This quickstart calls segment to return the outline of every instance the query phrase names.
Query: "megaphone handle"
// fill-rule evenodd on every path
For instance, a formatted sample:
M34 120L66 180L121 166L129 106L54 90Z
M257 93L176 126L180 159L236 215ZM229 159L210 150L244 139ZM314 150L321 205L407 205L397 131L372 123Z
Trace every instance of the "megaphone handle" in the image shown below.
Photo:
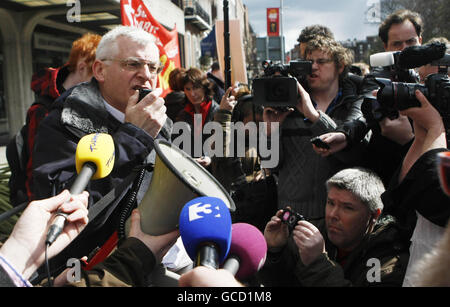
M73 195L77 195L82 193L85 189L92 176L94 175L97 169L95 163L90 162L86 162L82 167L80 173L78 174L76 179L70 189L70 193Z

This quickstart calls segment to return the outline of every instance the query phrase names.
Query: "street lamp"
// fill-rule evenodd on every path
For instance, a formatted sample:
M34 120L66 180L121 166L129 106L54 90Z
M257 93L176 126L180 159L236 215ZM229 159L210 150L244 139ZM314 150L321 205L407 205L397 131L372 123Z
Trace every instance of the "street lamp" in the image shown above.
M230 42L229 21L229 1L227 0L223 0L224 20L224 55L225 71L224 75L225 79L225 90L229 88L231 85L231 67L230 62L231 64L230 47Z

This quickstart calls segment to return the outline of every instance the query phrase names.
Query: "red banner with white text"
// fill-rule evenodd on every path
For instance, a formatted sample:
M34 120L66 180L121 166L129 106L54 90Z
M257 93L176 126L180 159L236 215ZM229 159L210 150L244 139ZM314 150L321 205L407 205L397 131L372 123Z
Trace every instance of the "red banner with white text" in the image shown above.
M175 27L172 31L169 31L157 21L153 17L142 0L120 0L121 8L122 25L133 26L141 28L155 36L160 55L160 60L163 66L163 69L158 77L158 84L163 90L163 97L171 91L168 83L170 71L180 66L180 58L179 49L178 34Z
M280 25L280 21L279 8L267 8L267 36L271 37L272 36L280 36L280 31L279 27Z

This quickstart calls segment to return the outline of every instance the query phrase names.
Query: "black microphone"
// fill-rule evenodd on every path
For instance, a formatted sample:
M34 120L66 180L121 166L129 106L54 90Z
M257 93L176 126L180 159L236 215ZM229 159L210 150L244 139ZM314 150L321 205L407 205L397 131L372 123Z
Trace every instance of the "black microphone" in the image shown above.
M85 135L79 142L77 146L75 161L78 175L70 190L70 194L75 195L82 193L91 179L99 179L108 176L113 169L115 152L113 139L110 135L102 133ZM54 219L48 230L47 237L45 243L51 245L61 233L64 227L68 215L58 210Z
M405 69L410 69L422 66L432 62L433 61L440 59L445 56L446 50L446 44L442 43L433 43L428 45L416 46L411 46L404 49L398 56L398 67Z

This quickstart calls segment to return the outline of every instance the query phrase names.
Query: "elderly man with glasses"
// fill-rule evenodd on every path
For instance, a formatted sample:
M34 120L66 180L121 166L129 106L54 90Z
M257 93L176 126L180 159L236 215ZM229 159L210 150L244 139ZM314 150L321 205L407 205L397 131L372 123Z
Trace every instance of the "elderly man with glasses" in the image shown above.
M138 28L119 26L103 36L97 48L96 59L93 64L93 79L89 82L80 84L62 95L57 106L41 124L34 149L35 153L33 164L34 191L37 199L47 198L71 186L76 177L75 154L78 141L85 135L92 133L108 133L113 137L115 148L115 164L112 173L106 178L90 182L87 187L90 207L123 181L131 172L133 168L151 161L150 154L154 147L154 140L158 138L170 139L172 123L167 117L163 99L159 97L162 92L157 86L157 75L160 69L159 52L153 36ZM55 258L51 266L55 273L66 266L67 258L88 256L94 249L102 246L117 228L118 218L121 209L120 205L113 209L109 206L95 219L91 221L83 233ZM151 178L151 173L146 171L141 188L146 189ZM139 101L139 89L152 89L152 92ZM137 201L139 202L145 191L139 191Z

